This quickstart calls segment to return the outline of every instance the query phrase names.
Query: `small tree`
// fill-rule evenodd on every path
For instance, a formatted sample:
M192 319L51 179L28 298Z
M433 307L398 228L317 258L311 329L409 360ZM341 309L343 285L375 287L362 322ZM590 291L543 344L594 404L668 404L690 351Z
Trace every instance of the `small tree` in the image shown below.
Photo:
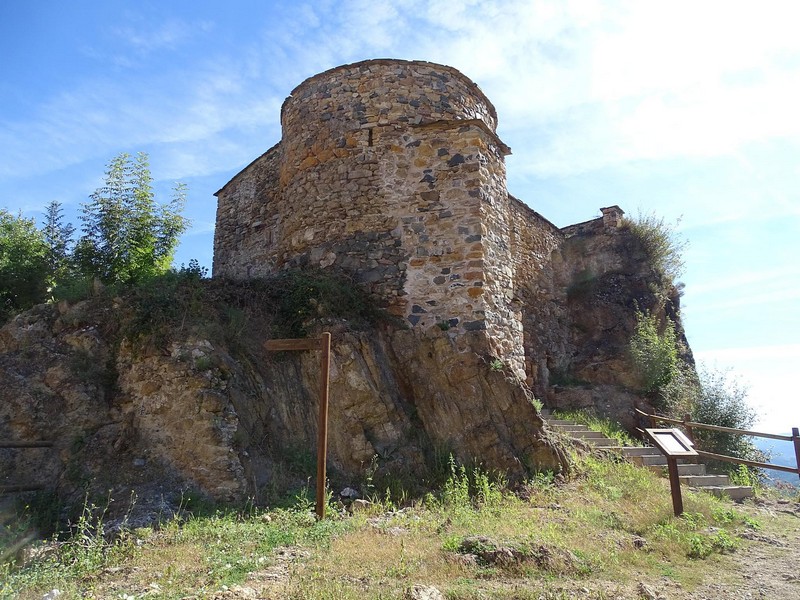
M186 189L183 184L176 185L172 199L166 204L160 205L155 202L148 158L145 153L139 153L134 160L129 154L123 153L111 160L106 171L105 185L90 195L91 202L84 204L81 217L83 234L75 249L75 256L78 267L83 274L97 278L106 283L134 283L165 272L169 269L180 234L185 231L189 223L181 214L185 203Z
M48 247L42 232L36 228L34 220L12 215L4 209L0 209L0 319L4 321L12 314L44 301L47 292L49 275L48 258Z
M747 389L737 381L731 378L729 373L725 371L701 369L699 373L699 390L693 415L694 421L726 427L746 430L752 428L757 416L756 412L747 402ZM723 432L702 430L697 429L695 433L701 448L708 451L752 460L760 458L760 453L747 436Z
M52 283L56 283L66 277L70 269L72 239L75 229L70 223L64 224L61 203L52 200L47 206L45 212L45 218L42 230L43 237L48 247L47 260Z
M678 373L679 359L675 328L674 324L669 318L665 318L665 323L662 332L657 317L649 312L636 311L637 324L629 344L629 351L634 368L640 383L641 391L647 394L655 394L668 386Z

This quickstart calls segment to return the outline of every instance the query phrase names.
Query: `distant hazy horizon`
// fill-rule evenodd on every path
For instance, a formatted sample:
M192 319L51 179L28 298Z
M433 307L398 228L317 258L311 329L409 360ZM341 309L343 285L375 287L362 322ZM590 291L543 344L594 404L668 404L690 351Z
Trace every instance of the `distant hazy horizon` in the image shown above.
M795 467L797 463L792 442L762 438L754 438L754 442L757 447L769 455L768 463L784 466ZM796 486L800 485L800 477L795 474L770 469L765 471L771 479L778 479L792 484ZM791 435L791 432L779 433L779 435Z

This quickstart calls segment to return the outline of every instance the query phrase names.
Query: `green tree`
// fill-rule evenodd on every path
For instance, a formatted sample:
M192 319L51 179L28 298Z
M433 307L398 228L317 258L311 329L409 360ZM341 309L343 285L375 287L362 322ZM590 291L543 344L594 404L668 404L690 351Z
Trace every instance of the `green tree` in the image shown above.
M90 203L84 204L81 218L83 235L75 247L75 257L78 268L85 275L98 278L105 283L135 283L168 271L180 236L190 224L181 214L185 204L186 189L183 184L176 185L172 198L167 204L158 204L154 196L148 158L145 153L140 153L134 158L124 152L111 160L106 171L105 185L90 195Z
M744 430L751 429L758 414L747 402L747 389L725 371L703 369L699 371L699 390L692 418L697 422ZM763 458L748 436L723 432L702 430L697 429L695 434L701 449L715 453L753 460L758 460Z
M68 274L70 269L72 240L75 229L70 223L64 224L62 205L57 201L51 201L45 209L45 217L42 232L48 248L47 260L51 278L54 284L64 279Z
M36 226L34 220L24 218L20 215L15 217L4 209L0 209L0 319L5 320L14 313L28 308L45 300L47 292L49 275L48 254L48 247L43 234Z

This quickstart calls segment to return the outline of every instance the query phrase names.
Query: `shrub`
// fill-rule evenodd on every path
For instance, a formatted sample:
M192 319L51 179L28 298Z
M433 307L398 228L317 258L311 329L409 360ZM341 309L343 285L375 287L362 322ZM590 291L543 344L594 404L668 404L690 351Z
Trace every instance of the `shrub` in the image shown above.
M675 281L682 273L684 268L683 253L689 243L677 234L675 229L679 221L672 225L666 222L662 217L658 217L653 213L640 213L633 219L626 219L625 223L639 245L653 269L670 283Z
M669 385L676 375L678 371L679 360L674 323L668 317L662 331L659 331L659 324L656 316L648 312L637 311L636 315L637 323L632 337L629 344L629 350L635 371L639 380L642 392L649 394L656 393Z
M48 286L48 248L43 235L35 226L34 221L20 216L14 216L0 208L0 323L15 313L44 301Z
M695 421L709 424L738 429L748 429L752 427L757 417L756 411L747 403L747 388L731 377L729 372L704 368L699 371L699 392L693 416ZM753 444L750 437L731 433L697 429L695 435L701 449L712 452L752 460L763 459L763 455ZM738 471L738 467L731 463L726 463L723 468L727 470Z

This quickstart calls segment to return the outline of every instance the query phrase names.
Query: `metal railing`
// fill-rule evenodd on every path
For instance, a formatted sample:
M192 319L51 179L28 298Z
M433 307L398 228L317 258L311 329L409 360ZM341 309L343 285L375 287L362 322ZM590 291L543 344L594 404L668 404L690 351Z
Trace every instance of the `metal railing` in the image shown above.
M690 420L690 416L686 415L682 420L647 413L635 407L636 414L649 420L651 427L656 428L658 422L667 423L682 426L688 438L695 444L694 429L701 429L729 433L747 436L756 437L792 442L794 447L796 466L792 467L748 460L736 457L708 452L695 448L700 456L709 459L740 464L760 468L792 473L800 476L800 428L792 428L792 435L785 435L759 432L694 422Z

